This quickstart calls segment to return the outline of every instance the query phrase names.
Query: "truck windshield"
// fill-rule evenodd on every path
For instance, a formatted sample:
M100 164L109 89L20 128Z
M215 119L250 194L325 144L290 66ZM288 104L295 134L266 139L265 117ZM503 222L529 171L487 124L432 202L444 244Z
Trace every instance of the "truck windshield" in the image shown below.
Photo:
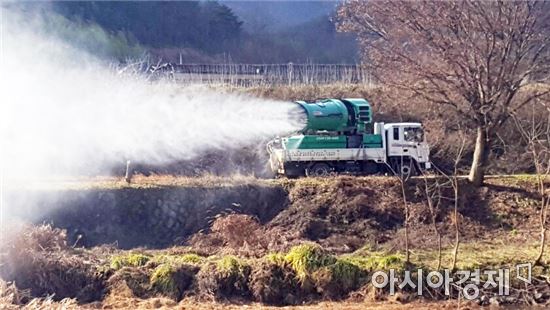
M404 129L404 137L405 141L410 142L422 142L424 139L424 133L422 128L418 127L409 127Z

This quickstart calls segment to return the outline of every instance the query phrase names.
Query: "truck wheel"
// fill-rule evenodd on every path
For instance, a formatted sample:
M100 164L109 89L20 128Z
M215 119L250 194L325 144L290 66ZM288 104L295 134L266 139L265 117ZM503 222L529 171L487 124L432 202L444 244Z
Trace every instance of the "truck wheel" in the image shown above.
M306 176L311 177L325 177L329 175L331 171L331 169L329 165L322 163L316 163L318 164L314 164L306 169Z
M408 180L411 176L415 176L417 174L416 171L414 163L409 159L398 159L394 164L392 168L398 176L404 180Z

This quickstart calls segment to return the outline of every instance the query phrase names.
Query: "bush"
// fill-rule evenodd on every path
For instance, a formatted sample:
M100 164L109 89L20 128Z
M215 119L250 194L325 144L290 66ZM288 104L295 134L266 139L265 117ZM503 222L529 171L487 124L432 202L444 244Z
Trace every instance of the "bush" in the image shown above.
M310 274L314 271L322 267L336 263L336 259L332 256L326 253L320 246L313 244L304 244L292 248L285 257L285 261L287 261L295 272L298 279L303 285L307 281Z
M316 271L311 276L315 284L317 290L324 298L333 299L339 299L345 297L350 292L359 288L365 281L366 277L366 273L357 266L349 262L341 260L337 260L335 264L323 267Z
M216 262L210 262L202 266L197 276L197 280L200 294L204 297L217 300L230 298L234 296L245 297L250 297L250 292L248 283L251 267L244 262L233 256L225 256Z
M292 268L287 264L280 260L274 261L269 256L264 259L260 260L257 264L253 265L251 274L249 287L255 300L266 304L280 306L298 304L300 296L300 285L297 280L296 274Z
M150 277L147 271L142 268L128 267L123 267L118 270L111 276L107 282L109 287L111 291L116 291L121 289L120 286L125 285L131 291L134 296L141 298L147 298L152 295L152 291L149 279Z
M150 279L151 286L155 291L164 295L177 301L181 300L185 291L191 286L198 268L194 266L182 264L183 265L177 265L166 263L158 266L153 272Z

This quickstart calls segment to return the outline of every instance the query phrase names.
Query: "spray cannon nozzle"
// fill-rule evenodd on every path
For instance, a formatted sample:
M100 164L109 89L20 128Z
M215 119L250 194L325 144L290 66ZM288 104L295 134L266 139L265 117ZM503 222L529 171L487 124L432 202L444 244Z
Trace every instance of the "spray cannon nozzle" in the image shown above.
M304 130L307 129L308 119L307 111L298 103L296 103L295 107L291 108L288 113L288 118L290 121L293 127L298 128L300 128L300 130Z

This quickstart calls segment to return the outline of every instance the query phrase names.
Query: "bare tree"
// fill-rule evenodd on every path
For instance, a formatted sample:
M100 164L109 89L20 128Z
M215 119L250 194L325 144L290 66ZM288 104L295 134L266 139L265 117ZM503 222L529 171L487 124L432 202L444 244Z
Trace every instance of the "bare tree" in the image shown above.
M490 148L497 132L513 113L535 98L542 96L550 91L547 87L531 87L536 84L546 82L549 77L550 41L547 3L539 1L377 1L349 0L341 5L338 12L339 30L357 33L364 52L366 65L381 83L400 90L407 96L419 98L434 105L453 108L469 126L475 127L477 133L469 178L471 182L478 186L483 183Z
M430 214L432 225L437 238L438 254L438 261L436 270L440 270L441 266L442 256L442 237L439 228L437 224L437 217L439 212L439 208L443 198L442 191L442 187L445 186L437 177L433 178L429 178L427 174L423 174L423 185L424 194L428 207Z
M533 162L535 173L537 186L540 202L539 222L540 226L540 239L539 252L533 264L539 264L544 254L548 227L547 226L548 219L547 218L548 208L550 204L550 194L546 187L546 183L550 174L550 114L547 110L543 114L537 106L538 100L532 104L531 116L530 119L521 120L517 117L514 117L516 126L520 132L523 139L527 146L527 150Z
M458 210L460 202L459 166L460 161L462 160L466 143L466 139L463 132L459 126L458 131L461 143L457 146L454 161L454 167L452 173L447 173L440 169L432 162L434 169L439 175L434 175L431 181L424 173L424 193L430 212L432 223L438 242L438 262L437 269L440 269L442 258L442 248L441 233L437 224L437 216L442 200L453 201L453 208L452 219L455 235L455 240L452 255L452 261L451 270L455 269L456 265L460 240L460 216ZM452 190L453 197L449 197L445 194L450 187Z
M405 263L408 265L410 262L410 252L409 239L410 241L409 234L409 230L410 212L409 207L410 209L409 203L407 198L406 189L405 179L401 177L398 177L400 184L402 192L403 203L405 211L405 219L404 223L405 237Z
M460 241L460 217L458 212L458 208L460 204L460 186L458 177L459 171L458 169L460 161L462 160L466 143L466 139L462 131L459 127L458 133L461 138L461 143L457 151L454 162L454 167L452 175L447 177L451 180L451 184L453 189L454 208L453 209L453 224L455 232L455 241L453 249L451 270L455 270L457 261L459 247Z
M455 270L456 266L460 241L460 215L458 211L461 201L459 177L459 165L463 157L466 144L466 138L462 129L458 126L457 132L460 139L455 148L453 170L450 172L445 172L432 162L432 164L437 174L434 177L434 181L430 184L426 177L424 177L425 189L425 194L432 218L432 222L438 238L438 269L441 265L441 234L437 227L435 215L442 200L452 201L453 205L453 210L451 218L455 234L455 238L452 255L451 270ZM452 189L452 197L448 197L446 194L449 187Z
M387 168L391 173L391 175L395 177L399 183L401 191L403 207L404 209L404 222L405 244L405 264L408 265L410 264L410 249L409 242L410 244L409 231L410 209L409 202L407 196L407 181L410 175L405 175L401 174L401 172L396 170L391 167L388 163ZM400 159L403 161L403 158ZM403 165L403 162L400 163Z
M453 204L453 224L455 235L455 240L453 250L451 266L451 270L455 270L458 256L458 248L460 245L460 215L458 212L458 208L460 204L460 185L458 177L459 173L458 167L464 155L464 151L466 144L466 138L463 131L459 125L458 130L458 134L460 138L460 144L457 149L456 155L454 159L452 175L448 175L436 167L436 169L446 177L450 182L453 189L453 198L452 196Z

